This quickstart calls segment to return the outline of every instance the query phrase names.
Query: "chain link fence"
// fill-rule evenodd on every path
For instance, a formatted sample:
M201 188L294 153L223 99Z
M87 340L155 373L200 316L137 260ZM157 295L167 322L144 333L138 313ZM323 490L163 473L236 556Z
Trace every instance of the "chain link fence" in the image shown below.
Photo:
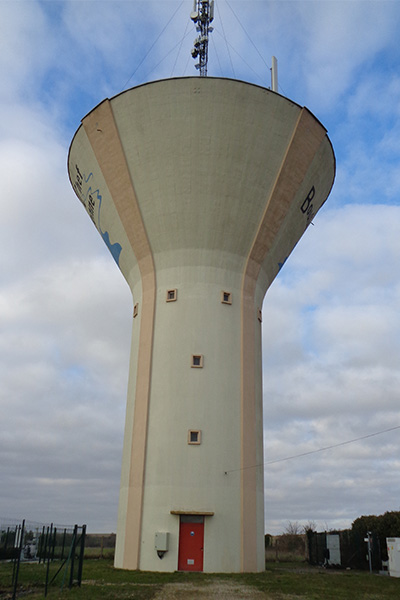
M20 522L7 519L0 519L0 561L11 561L13 565L12 574L13 600L17 599L18 581L20 570L25 563L44 563L44 595L47 595L48 587L56 581L61 583L61 590L66 584L70 588L74 585L81 586L84 551L86 534L86 525L65 526L50 524L44 524L24 520ZM58 568L50 570L50 565L58 561Z

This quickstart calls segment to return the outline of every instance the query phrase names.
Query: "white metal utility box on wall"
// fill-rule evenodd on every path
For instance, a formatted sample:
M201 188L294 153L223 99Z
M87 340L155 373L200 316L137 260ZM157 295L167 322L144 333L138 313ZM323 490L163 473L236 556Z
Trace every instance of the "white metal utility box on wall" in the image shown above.
M169 533L167 532L156 532L155 535L155 548L157 551L161 551L165 552L168 551L169 541Z
M386 538L387 543L388 559L389 567L389 575L393 577L400 577L400 538Z

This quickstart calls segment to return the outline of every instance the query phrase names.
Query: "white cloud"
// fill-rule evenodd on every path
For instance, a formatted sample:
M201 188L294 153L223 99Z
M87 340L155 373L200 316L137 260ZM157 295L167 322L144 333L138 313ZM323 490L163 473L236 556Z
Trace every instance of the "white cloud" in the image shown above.
M303 40L306 46L303 70L307 80L309 97L314 97L318 103L329 101L334 105L340 98L342 94L354 86L356 77L361 69L366 69L377 54L384 49L396 48L398 11L394 2L359 2L355 1L339 2L309 2L301 3L301 7Z
M51 26L39 2L15 2L6 0L0 3L0 21L2 25L2 33L0 37L0 72L3 83L0 87L0 97L10 101L17 94L26 101L30 101L34 95L35 85L47 70L54 57L55 40Z
M330 212L327 207L316 220L316 226L309 230L267 294L263 312L272 315L271 320L264 319L263 329L266 461L274 460L313 451L400 425L398 406L400 343L400 318L398 312L400 246L399 242L400 206L347 206ZM283 530L285 520L316 520L336 526L348 526L353 519L365 512L375 514L398 507L394 499L399 491L399 484L391 475L400 447L399 429L334 449L266 467L267 501L266 516L270 530ZM286 496L287 514L278 519L282 494ZM381 492L385 479L391 482L387 495ZM270 490L279 484L281 492L278 500ZM284 474L283 488L277 479ZM337 487L342 485L340 502ZM341 515L344 502L348 511ZM315 489L315 499L310 489Z

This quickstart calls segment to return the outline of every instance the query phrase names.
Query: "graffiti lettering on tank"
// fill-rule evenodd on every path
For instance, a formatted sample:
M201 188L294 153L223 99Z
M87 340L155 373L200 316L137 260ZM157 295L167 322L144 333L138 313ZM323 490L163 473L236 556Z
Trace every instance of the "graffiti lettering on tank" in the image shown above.
M99 188L93 191L91 185L87 186L93 175L92 171L87 177L82 173L77 165L75 165L76 172L75 179L73 183L73 187L77 195L85 207L89 215L102 237L118 266L122 247L118 242L111 243L110 236L108 231L103 231L101 227L100 220L102 197ZM96 213L97 215L97 223L96 220Z
M303 202L301 206L301 212L307 216L307 225L311 222L316 213L313 206L312 201L315 195L315 188L313 185L307 196Z
M72 182L72 185L75 192L81 201L86 207L83 189L83 184L88 182L92 175L92 173L90 173L87 179L85 177L81 172L78 166L76 164L75 166L76 172L75 177L75 181Z
M314 217L316 213L312 202L315 196L315 186L312 186L306 197L302 203L300 209L303 214L307 216L307 227ZM278 273L282 269L288 257L287 255L281 262L278 262Z
M89 215L95 224L95 211L96 203L92 193L91 192L91 188L89 188L87 196L86 208ZM97 198L99 201L99 210L100 208L101 201L101 197L99 194L97 189L94 193L97 194Z
M86 177L79 169L78 165L75 165L76 174L75 175L75 181L73 182L73 186L74 190L85 207L89 215L97 227L95 217L96 199L100 200L99 201L98 206L98 218L100 215L100 211L101 197L98 190L92 192L91 186L87 187L88 183L93 176L92 172ZM97 194L97 198L93 196Z

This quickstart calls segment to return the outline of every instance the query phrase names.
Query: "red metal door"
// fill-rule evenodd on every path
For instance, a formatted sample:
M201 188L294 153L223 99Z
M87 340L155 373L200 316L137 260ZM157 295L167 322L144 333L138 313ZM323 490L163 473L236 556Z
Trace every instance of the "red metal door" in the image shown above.
M200 522L189 522L181 517L180 523L179 546L178 570L183 571L203 571L203 555L204 533L204 519Z

